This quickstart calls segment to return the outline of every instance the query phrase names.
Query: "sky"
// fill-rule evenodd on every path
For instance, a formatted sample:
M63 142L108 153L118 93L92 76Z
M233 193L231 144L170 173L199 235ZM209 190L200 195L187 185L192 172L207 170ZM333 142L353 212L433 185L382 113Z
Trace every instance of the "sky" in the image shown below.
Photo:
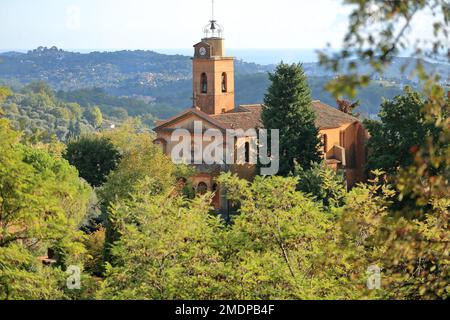
M55 46L67 50L88 50L151 49L165 48L170 49L190 48L201 39L203 28L211 17L211 0L0 0L0 51L33 49L39 46ZM328 42L337 49L347 28L347 18L351 8L342 5L340 0L215 0L215 17L225 28L225 36L227 48L294 48L301 49L324 48ZM418 23L426 24L426 19L421 19Z

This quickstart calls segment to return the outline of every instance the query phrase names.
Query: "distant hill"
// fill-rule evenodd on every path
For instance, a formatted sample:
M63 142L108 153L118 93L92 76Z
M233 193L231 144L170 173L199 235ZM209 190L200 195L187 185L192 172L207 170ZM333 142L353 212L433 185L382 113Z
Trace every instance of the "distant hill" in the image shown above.
M190 79L192 72L191 60L188 56L160 54L152 51L140 51L94 52L86 54L64 51L55 47L50 48L40 47L27 53L8 52L0 54L0 78L17 80L24 84L37 80L47 82L57 90L74 90L88 87L117 88L122 89L131 84L135 87L150 88L182 80ZM237 61L236 66L236 72L243 74L266 72L272 69L272 67Z
M192 64L190 57L179 55L166 55L151 51L140 51L94 52L86 54L64 51L54 47L50 48L40 47L27 53L10 52L0 54L0 83L18 87L34 81L45 81L56 90L68 92L63 98L70 99L83 99L82 103L98 103L90 100L90 95L80 90L99 88L110 95L137 99L156 106L157 116L165 117L191 105L192 86L191 82ZM389 98L401 92L403 85L416 85L416 79L405 76L400 70L405 63L414 64L410 58L396 58L393 63L382 76L374 75L375 82L371 85L370 90L361 91L360 98L364 112L368 114L377 113L382 97ZM268 83L267 72L274 70L275 65L261 65L236 60L236 100L237 104L262 102ZM333 104L334 100L323 90L323 84L337 75L322 68L317 63L305 63L304 68L310 80L314 98ZM427 63L425 65L425 70L437 72L445 81L450 82L450 65L442 63ZM360 71L366 72L364 65ZM75 91L74 95L69 93Z

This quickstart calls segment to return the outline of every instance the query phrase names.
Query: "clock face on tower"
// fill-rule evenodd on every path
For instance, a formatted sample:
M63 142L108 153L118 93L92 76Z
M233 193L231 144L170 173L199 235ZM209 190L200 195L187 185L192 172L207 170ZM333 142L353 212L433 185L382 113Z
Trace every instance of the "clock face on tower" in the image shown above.
M199 53L201 56L205 56L207 52L206 48L204 47L200 47L199 52Z

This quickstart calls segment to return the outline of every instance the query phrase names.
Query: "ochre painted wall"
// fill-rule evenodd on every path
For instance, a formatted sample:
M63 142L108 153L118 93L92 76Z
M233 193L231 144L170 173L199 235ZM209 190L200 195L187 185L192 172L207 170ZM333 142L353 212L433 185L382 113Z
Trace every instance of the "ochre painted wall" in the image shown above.
M327 137L326 155L326 159L335 159L333 147L336 145L343 147L345 150L346 161L345 168L347 183L349 187L351 187L365 179L364 170L366 161L365 150L365 146L368 136L366 131L359 122L353 122L355 123L345 124L338 128L326 129L320 130L320 134Z
M219 114L234 110L235 106L234 69L234 58L222 57L220 58L211 58L207 59L197 58L193 58L193 88L195 95L195 104L204 112L208 114ZM201 92L201 77L204 72L206 74L208 82L208 89L206 94ZM227 78L227 92L222 92L222 74L226 72Z
M367 132L358 121L353 123L345 124L338 128L322 129L320 132L321 136L327 135L326 155L326 159L337 159L334 147L335 145L343 147L345 151L346 165L344 166L337 164L332 165L333 169L344 169L348 187L352 187L357 183L365 180L364 167L366 162L365 151L365 143L368 137ZM257 172L255 165L239 165L235 164L230 167L231 172L236 173L241 179L253 180ZM172 149L176 142L171 143L171 130L157 130L157 141L165 141L164 148L165 153L170 157ZM192 129L194 120L201 120L191 116L175 122L171 125L171 129L180 128ZM193 184L197 186L199 182L205 182L208 186L208 190L212 191L215 177L205 174L200 174L193 178ZM244 144L252 139L248 137L241 137L236 140L235 150L242 148ZM203 121L204 129L214 128L213 126ZM203 149L210 143L203 141ZM220 197L216 197L216 202L220 202ZM190 133L192 141L195 137ZM215 206L220 204L215 203Z

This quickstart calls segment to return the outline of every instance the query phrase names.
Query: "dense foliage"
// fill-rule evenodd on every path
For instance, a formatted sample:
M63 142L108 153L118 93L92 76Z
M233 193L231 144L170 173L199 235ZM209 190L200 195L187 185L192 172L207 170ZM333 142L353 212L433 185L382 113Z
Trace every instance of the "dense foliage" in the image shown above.
M65 296L65 278L61 268L71 264L81 264L86 257L84 248L81 242L83 235L77 229L86 212L90 190L89 186L78 178L77 171L58 155L41 149L27 146L19 143L19 134L13 130L7 120L0 118L0 295L0 299L44 299L61 298ZM58 255L57 267L44 267L41 260L47 256L47 249L53 249Z
M449 297L449 270L448 266L450 235L448 226L450 214L450 118L448 117L450 106L446 88L442 86L440 77L425 69L423 57L448 60L448 36L450 29L450 3L445 0L422 1L418 0L389 2L365 0L348 0L344 2L354 5L350 20L350 25L341 51L332 55L321 54L321 63L334 70L342 69L342 62L350 56L359 58L370 67L366 74L357 74L358 64L349 65L350 72L344 77L340 77L329 83L328 88L336 97L345 94L354 96L360 87L368 85L371 72L381 72L393 63L395 55L410 43L408 34L414 31L411 23L419 14L431 11L429 25L433 30L432 35L419 35L410 48L412 56L418 58L413 66L405 64L403 69L410 67L411 72L408 76L415 75L422 81L423 95L426 99L418 114L422 122L432 134L425 139L425 143L414 148L412 163L398 167L394 175L394 187L398 200L412 202L412 206L398 208L394 205L390 207L393 216L406 216L389 224L384 225L384 245L387 249L385 258L387 271L396 277L392 289L392 297L421 298L433 299ZM415 100L410 97L396 100L397 107L407 100ZM407 162L411 156L406 154Z
M0 87L0 103L3 103L6 99L7 98L12 95L12 93L10 89L5 87Z
M120 159L120 154L116 147L111 142L111 141L103 137L93 135L91 136L83 136L75 140L69 142L64 156L70 164L76 167L81 177L85 179L92 187L100 187L106 180L109 173L115 169Z
M153 143L153 136L146 132L140 131L135 121L129 121L116 130L103 133L102 136L110 141L119 151L121 155L121 160L116 169L112 171L99 191L101 199L102 209L105 217L106 235L105 256L107 261L109 261L109 251L110 247L119 237L116 220L110 210L117 201L132 199L136 193L143 192L154 195L157 195L174 188L178 178L188 178L191 174L189 169L183 166L176 166L163 154L161 149Z
M10 119L15 128L22 130L28 136L34 136L47 142L56 139L63 141L67 141L85 134L89 134L113 126L119 125L132 117L140 120L142 124L149 128L153 127L157 117L166 118L176 113L177 109L156 105L135 98L120 98L109 95L102 89L84 89L71 92L54 92L46 82L33 82L26 86L21 86L13 91L7 87L0 87L0 108L5 116Z
M403 95L397 96L393 99L384 101L379 114L380 121L366 121L365 125L369 131L371 136L368 146L370 154L368 165L369 172L375 169L381 169L391 174L396 172L399 167L405 167L412 164L414 159L414 155L421 147L425 146L427 139L431 139L434 143L438 142L441 130L433 126L433 123L426 120L424 109L425 101L418 92L413 91L407 87ZM443 114L444 119L450 115Z
M61 141L65 141L72 137L75 137L83 133L87 133L95 131L100 123L92 117L88 108L84 108L75 103L69 103L59 100L55 95L52 89L46 84L42 82L36 82L29 85L20 90L9 95L8 99L3 99L0 104L6 117L10 119L14 127L21 130L28 136L40 136L40 140L50 141L56 138ZM98 118L102 115L97 113Z
M322 202L324 206L329 208L336 207L340 207L345 199L346 189L345 179L341 171L337 173L332 169L328 167L325 163L313 163L310 169L306 170L301 167L300 165L296 164L293 175L299 179L298 190L311 195L318 201Z
M311 106L311 92L305 75L301 65L293 64L292 66L282 63L277 66L275 73L269 75L271 82L270 86L264 100L264 104L261 117L265 128L279 130L279 135L280 175L288 175L294 171L296 162L306 169L310 167L311 163L320 161L320 154L318 150L321 143L319 139L319 130L315 124L316 117L314 111Z
M122 97L118 97L110 95L102 88L86 88L70 91L58 91L57 96L64 101L73 102L86 106L91 105L99 106L103 114L109 117L124 120L129 116L134 117L142 117L149 127L152 127L154 123L155 117L162 118L167 118L177 112L177 109L171 108L163 105L151 103L151 99Z
M445 198L435 200L424 219L399 218L392 204L398 191L381 179L382 173L374 172L376 179L346 192L341 177L322 165L314 163L310 169L304 170L297 166L294 177L257 177L252 183L224 173L217 182L227 190L228 198L240 209L229 225L210 208L211 193L189 199L175 181L192 173L188 168L175 166L152 142L152 137L133 122L128 122L118 129L102 133L98 139L107 139L122 155L117 167L109 174L99 193L106 225L86 235L79 231L80 221L86 217L90 195L89 187L79 179L75 170L49 145L30 146L19 143L18 134L2 119L0 169L2 233L0 240L0 282L6 295L0 298L21 299L39 298L72 299L95 297L105 299L349 299L372 298L446 298L448 294L448 208L450 204ZM68 276L61 271L69 264L83 266L82 290L68 290L64 283ZM366 288L367 271L374 264L382 269L382 286L378 291ZM49 247L57 251L55 264L46 267L41 261Z
M419 68L424 83L422 96L410 91L384 104L379 123L370 125L373 132L369 160L389 170L388 176L381 170L373 171L371 180L348 191L342 186L342 180L331 170L310 162L293 168L291 177L256 177L252 183L225 172L217 180L238 212L228 225L210 207L212 194L187 198L175 182L192 174L190 169L175 166L152 142L154 137L130 120L115 130L101 132L100 138L109 140L122 156L114 170L110 172L99 192L107 232L102 226L86 235L78 228L87 215L93 195L89 186L79 178L77 170L61 157L63 147L58 143L44 143L38 139L23 139L5 118L0 119L0 299L81 299L85 298L126 299L448 299L450 294L450 118L450 102L445 89ZM404 39L393 34L395 24L406 19L407 27L415 13L428 7L427 1L392 1L346 0L356 5L342 55L348 57L348 52L367 59L375 70L392 61L392 56ZM291 101L293 107L306 105L310 97L300 70L294 66L281 65L268 94L268 102ZM55 105L49 110L61 108L45 85L33 84L20 98L35 97L37 106ZM337 78L329 86L333 93L352 94L368 78L357 74L352 77ZM70 290L66 285L67 275L63 271L70 264L84 268L80 290ZM434 25L436 36L448 25L450 11L447 1L433 0L431 9L442 8L443 22ZM363 32L375 22L384 22L381 37L366 38ZM7 117L16 95L2 88L0 95ZM367 284L373 268L380 270L380 288L369 288ZM407 208L408 216L398 205L404 198L415 203ZM273 103L297 114L290 103ZM324 63L333 65L333 61L322 57ZM398 156L410 150L405 160ZM306 124L310 124L309 113L306 109ZM283 73L287 76L285 82L278 79ZM441 47L438 42L433 48L438 51ZM73 114L82 114L73 108Z
M340 244L340 229L331 216L326 214L320 205L296 190L297 180L293 178L258 178L251 184L228 174L221 177L218 182L228 189L231 200L240 202L240 215L236 217L231 226L225 227L218 217L210 213L209 194L190 201L178 194L167 192L156 195L147 192L147 186L139 190L132 199L118 202L111 211L121 235L120 240L115 242L111 249L114 265L107 265L106 278L98 297L112 299L295 299L354 298L363 297L368 293L364 290L365 266L360 266L356 269L348 263L353 255L349 248Z

